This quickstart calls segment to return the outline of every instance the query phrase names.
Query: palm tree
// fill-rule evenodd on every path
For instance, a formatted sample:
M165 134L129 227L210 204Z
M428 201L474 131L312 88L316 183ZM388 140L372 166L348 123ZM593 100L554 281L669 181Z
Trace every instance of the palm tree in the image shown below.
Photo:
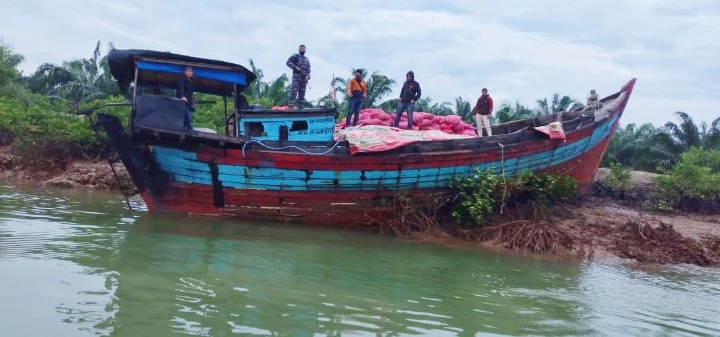
M439 103L433 103L431 97L424 97L415 102L414 107L414 111L422 111L431 113L437 115L450 115L454 113L451 107L451 103L447 102Z
M653 140L658 131L651 123L646 123L639 126L633 123L623 128L619 128L611 140L605 156L603 159L603 166L608 166L612 162L616 162L630 168L637 170L655 172L659 163L658 159L659 157L654 145Z
M61 96L74 103L83 103L95 99L105 98L111 94L104 89L106 89L103 68L101 64L100 49L100 42L98 41L92 57L88 59L78 59L63 63L63 68L68 71L71 75L72 80L61 85L58 90Z
M17 66L24 60L23 56L14 52L10 46L5 44L1 38L0 40L0 96L12 97L26 99L26 91L23 85L24 79L21 72L17 70Z
M0 40L0 86L4 86L9 84L17 79L20 73L18 72L17 67L24 59L22 55L14 53L11 47L5 44L3 40Z
M391 79L386 76L381 74L377 70L366 80L367 88L367 95L363 103L363 107L376 107L384 103L380 101L387 95L392 94L392 85L396 83L395 80ZM363 76L366 76L366 72L363 72Z
M539 115L539 112L526 107L518 102L515 102L514 105L507 103L503 104L494 116L497 123L504 123L536 116Z
M289 95L291 88L291 82L288 78L286 74L282 74L282 75L273 81L268 83L264 83L261 93L261 97L264 97L270 100L274 106L279 106L287 104Z
M108 64L107 55L101 57L100 46L102 42L98 41L90 59L79 59L63 62L62 67L47 63L40 66L33 75L26 80L28 88L33 92L45 94L51 96L57 96L67 100L76 105L95 99L105 98L112 95L120 94L119 90L112 78ZM108 50L114 49L114 44L108 43Z
M681 122L677 124L668 121L659 131L655 136L653 140L657 154L662 158L660 163L662 167L668 168L680 160L680 155L693 147L704 147L703 135L698 127L687 113L678 110L675 114Z
M720 150L720 117L711 122L709 126L706 122L701 123L701 137L704 148L709 149L715 149Z
M537 101L538 106L537 110L538 115L542 115L560 112L563 111L567 111L583 106L578 101L568 96L562 96L561 98L559 93L555 93L550 104L546 98L538 100Z
M53 65L53 64L46 63L39 66L33 74L25 79L26 87L32 92L42 94L49 96L57 96L58 94L57 89L62 85L72 81L72 74L67 69Z
M455 97L455 106L454 113L461 116L462 120L468 123L472 123L472 108L470 102L466 101L461 97Z

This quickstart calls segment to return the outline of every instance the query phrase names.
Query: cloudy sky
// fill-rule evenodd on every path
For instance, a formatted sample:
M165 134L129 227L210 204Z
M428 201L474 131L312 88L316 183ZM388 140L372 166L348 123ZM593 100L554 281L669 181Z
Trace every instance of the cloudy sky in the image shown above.
M531 107L538 98L550 97L556 92L583 100L590 89L597 89L601 96L613 93L634 76L639 79L623 119L624 124L651 122L657 126L674 119L673 111L686 111L697 121L710 121L720 114L720 0L615 0L591 1L547 0L543 1L427 0L402 1L374 0L347 2L319 0L283 1L215 0L211 1L77 0L24 0L4 3L0 12L0 36L27 60L20 66L26 73L34 71L39 64L91 56L96 41L113 42L117 48L144 48L224 60L247 65L250 58L264 71L267 81L290 71L284 64L300 43L306 44L313 71L307 98L316 99L327 94L332 74L347 76L357 67L379 72L400 82L411 68L423 89L423 96L429 96L436 102L450 101L459 96L474 102L482 87L487 87L497 103L517 101ZM393 96L400 91L397 84Z

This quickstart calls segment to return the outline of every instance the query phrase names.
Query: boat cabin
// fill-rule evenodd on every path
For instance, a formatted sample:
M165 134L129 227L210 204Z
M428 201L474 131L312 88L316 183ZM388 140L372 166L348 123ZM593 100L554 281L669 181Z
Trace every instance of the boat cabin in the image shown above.
M129 126L129 130L172 133L217 133L232 137L268 141L332 141L337 111L334 107L288 110L263 109L257 106L249 106L242 92L257 78L252 72L241 65L220 61L204 59L169 53L144 50L112 50L108 58L112 74L124 94L132 97L132 110ZM186 103L175 96L175 90L187 66L194 68L193 80L194 92L209 94L222 99L223 108L225 116L225 130L211 130L197 127L192 131L184 130L183 123L186 107ZM221 102L219 101L198 101L196 96L196 103L200 105Z
M250 139L276 141L332 141L337 113L335 108L314 108L312 109L286 110L254 109L239 109L228 121L228 130L237 137L244 137Z

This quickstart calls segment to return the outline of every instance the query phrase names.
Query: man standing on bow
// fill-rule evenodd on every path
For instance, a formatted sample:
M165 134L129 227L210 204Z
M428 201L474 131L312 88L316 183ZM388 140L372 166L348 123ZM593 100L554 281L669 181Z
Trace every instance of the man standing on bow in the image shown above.
M348 81L347 94L350 99L346 122L346 127L350 127L352 118L352 126L356 126L358 122L359 114L363 99L366 97L367 91L366 83L363 78L363 73L361 69L357 69L354 73L354 77Z
M412 122L413 124L412 116L414 104L421 96L421 89L419 83L414 80L414 75L413 71L409 71L406 75L406 80L402 87L396 112L396 117L394 123L394 127L399 127L399 123L404 110L407 111L407 116L408 122L407 129L412 129Z
M490 116L493 110L493 101L491 97L490 97L486 88L482 88L481 95L478 99L476 105L473 110L473 113L475 117L477 128L477 133L479 137L482 137L482 128L485 128L488 136L492 136L492 131L490 125Z
M286 65L293 70L291 91L288 100L288 106L291 110L294 106L294 103L297 102L297 107L302 108L305 102L305 93L308 82L310 78L311 68L309 60L305 55L306 49L305 45L299 45L299 53L293 55L287 60Z

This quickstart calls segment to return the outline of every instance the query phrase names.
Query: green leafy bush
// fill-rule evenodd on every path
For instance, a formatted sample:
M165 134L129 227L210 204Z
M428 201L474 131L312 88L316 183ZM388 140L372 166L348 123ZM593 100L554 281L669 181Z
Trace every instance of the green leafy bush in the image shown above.
M485 171L479 171L473 176L458 179L451 184L454 194L452 201L452 215L458 225L466 227L486 223L495 208L495 197L500 181L500 176L491 172L489 169Z
M508 206L534 203L542 207L550 207L558 202L574 200L577 196L577 183L572 177L545 173L536 174L530 171L526 171L517 176L506 179L501 175L492 173L490 169L478 172L472 176L455 180L451 185L453 192L451 199L452 215L458 225L462 227L470 227L481 226L487 223L495 213L499 211L502 205Z
M720 212L720 150L705 150L697 148L693 148L681 156L681 160L665 175L655 178L656 189L654 193L654 204L656 208L673 211L693 211L711 213Z
M12 138L11 151L20 158L20 164L45 167L59 165L63 165L72 159L83 158L93 158L102 155L105 146L103 139L99 139L90 127L88 117L75 115L65 102L53 100L41 95L30 95L26 101L10 97L0 97L0 130ZM111 108L107 112L122 116L127 121L127 112L122 112L120 108ZM113 98L86 104L83 108L118 100L118 98Z
M628 192L632 187L632 183L630 170L624 167L620 164L616 162L612 162L610 165L610 171L609 173L603 182L603 186L608 189L609 189L611 193L618 195Z

